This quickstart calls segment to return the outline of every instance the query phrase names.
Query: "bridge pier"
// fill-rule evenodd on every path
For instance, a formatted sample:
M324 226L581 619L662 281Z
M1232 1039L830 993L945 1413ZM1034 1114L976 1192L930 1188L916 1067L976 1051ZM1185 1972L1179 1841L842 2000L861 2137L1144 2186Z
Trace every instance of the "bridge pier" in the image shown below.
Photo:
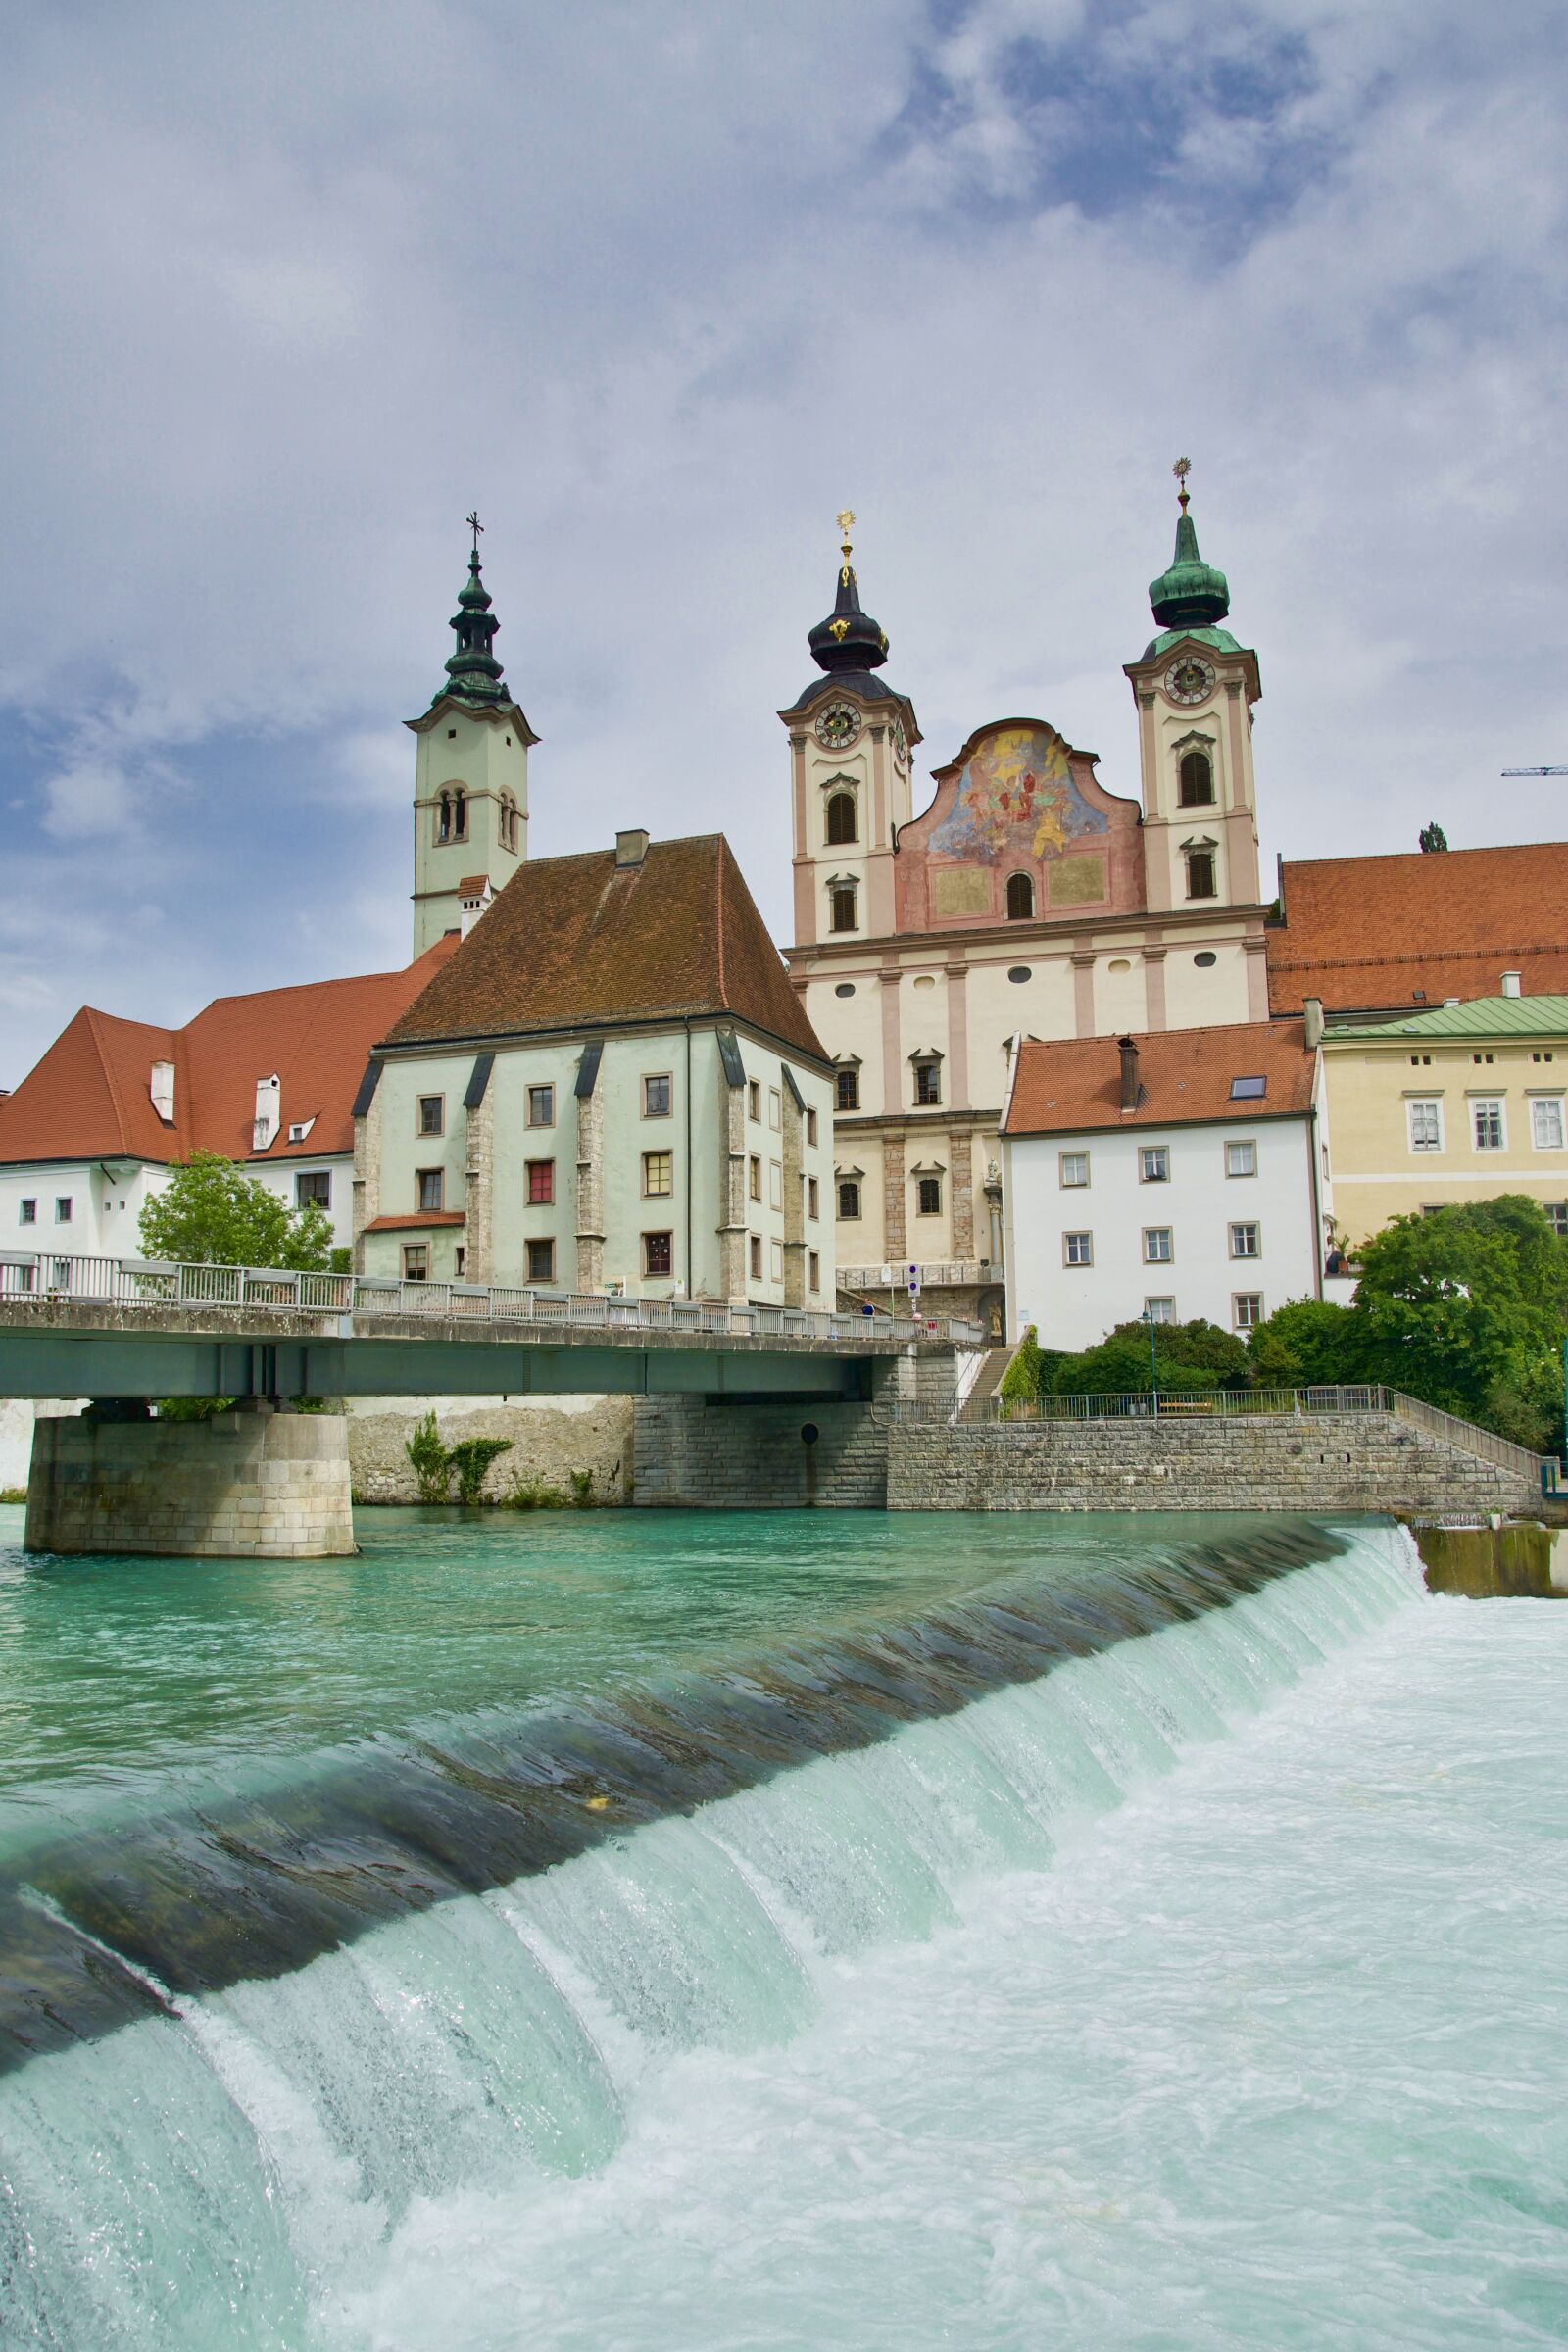
M354 1552L346 1422L338 1415L285 1413L259 1399L243 1399L238 1407L203 1422L114 1417L91 1410L74 1418L40 1419L34 1426L24 1538L26 1550L68 1554L158 1554L167 1556L317 1557Z

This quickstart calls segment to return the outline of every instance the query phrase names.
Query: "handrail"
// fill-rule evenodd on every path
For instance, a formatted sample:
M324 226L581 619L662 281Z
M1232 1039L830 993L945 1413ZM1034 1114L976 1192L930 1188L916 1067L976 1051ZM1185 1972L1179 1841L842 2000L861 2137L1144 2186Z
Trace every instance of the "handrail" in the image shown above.
M1513 1442L1400 1392L1389 1392L1391 1408L1399 1418L1424 1429L1444 1442L1535 1481L1539 1479L1543 1464L1554 1458L1539 1455Z
M678 1298L638 1298L600 1293L554 1292L531 1286L487 1285L96 1256L0 1251L0 1304L94 1303L122 1308L181 1306L376 1317L381 1315L586 1329L771 1339L786 1346L891 1339L906 1344L924 1338L978 1348L984 1339L980 1323L960 1317L905 1317Z

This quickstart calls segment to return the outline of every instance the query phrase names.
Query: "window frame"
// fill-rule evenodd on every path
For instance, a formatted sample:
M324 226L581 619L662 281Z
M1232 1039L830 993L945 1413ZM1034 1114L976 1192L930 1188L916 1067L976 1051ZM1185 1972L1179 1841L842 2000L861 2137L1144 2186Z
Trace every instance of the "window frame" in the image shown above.
M861 1189L859 1181L854 1178L836 1179L837 1195L837 1217L839 1221L860 1221L862 1217ZM846 1195L853 1195L854 1207L846 1207Z
M1266 1320L1264 1296L1261 1292L1232 1293L1232 1329L1239 1332L1254 1330ZM1256 1311L1244 1316L1243 1308L1250 1305Z
M1186 901L1197 903L1204 903L1218 899L1217 868L1217 852L1206 848L1184 851ZM1207 887L1199 887L1200 869Z
M836 784L824 803L824 846L835 848L858 845L859 840L858 800L853 789L843 784ZM848 808L848 830L835 830L835 809Z
M56 1196L54 1200L54 1221L56 1225L71 1225L74 1224L74 1196Z
M429 1245L424 1243L404 1243L401 1251L401 1270L400 1279L406 1282L423 1282L429 1280ZM412 1261L419 1260L416 1267Z
M1034 919L1036 911L1036 892L1034 876L1024 869L1014 869L1006 878L1004 889L1004 917L1009 921ZM1027 896L1027 905L1015 907L1013 903L1014 885L1021 885Z
M557 1090L555 1082L528 1082L525 1096L525 1129L534 1130L554 1128L557 1122ZM544 1116L536 1115L536 1102L541 1096L547 1099L547 1109Z
M761 1116L760 1081L750 1078L747 1082L748 1092L748 1116L749 1120L760 1124Z
M416 1138L439 1138L445 1136L445 1094L421 1095L415 1098L416 1131ZM435 1125L426 1123L426 1111L434 1106Z
M808 1286L810 1293L819 1294L821 1290L821 1277L820 1252L814 1249L808 1252Z
M554 1235L528 1236L525 1240L524 1260L525 1278L528 1285L554 1284L557 1278L556 1263L556 1239Z
M1488 1094L1470 1097L1470 1128L1472 1152L1478 1154L1507 1152L1507 1127L1504 1096ZM1496 1140L1483 1142L1481 1133L1483 1113L1495 1114L1488 1123L1496 1125Z
M19 1226L35 1226L39 1223L38 1214L39 1199L35 1196L20 1198L19 1202Z
M647 1200L668 1200L674 1197L674 1152L669 1147L641 1152L642 1199ZM656 1184L655 1178L661 1174L664 1180L662 1184Z
M1446 1149L1446 1132L1443 1098L1439 1095L1414 1095L1405 1097L1407 1150L1411 1154L1424 1155L1435 1152L1441 1154ZM1435 1130L1434 1141L1422 1141L1417 1134L1418 1113L1432 1112L1432 1124Z
M760 1153L748 1153L748 1199L760 1204L763 1198L762 1175L762 1161Z
M1160 1327L1174 1324L1177 1320L1176 1303L1173 1296L1145 1297L1144 1309L1146 1318ZM1169 1313L1155 1313L1155 1308L1167 1308Z
M808 1175L806 1179L806 1213L808 1221L820 1221L819 1197L819 1187L818 1178Z
M1257 1148L1256 1139L1244 1138L1240 1139L1227 1139L1225 1143L1225 1175L1227 1180L1243 1180L1255 1179L1257 1174ZM1251 1154L1251 1165L1245 1167L1232 1166L1232 1154L1246 1152Z
M924 1174L915 1177L915 1216L940 1216L943 1212L943 1183L940 1175ZM934 1195L934 1199L928 1200L928 1195Z
M1141 1184L1170 1183L1171 1147L1167 1146L1139 1146L1139 1180ZM1157 1169L1152 1169L1150 1163L1157 1159L1164 1163Z
M295 1170L295 1210L314 1205L330 1214L331 1206L331 1170ZM324 1191L305 1191L307 1187L324 1187Z
M840 1112L852 1112L860 1110L859 1066L854 1063L844 1063L835 1066L835 1109Z
M672 1116L673 1090L671 1072L643 1073L641 1081L643 1109L641 1114L646 1118L666 1118ZM662 1107L656 1107L653 1091L662 1087L664 1091Z
M779 1088L769 1088L768 1093L768 1127L771 1132L782 1133L783 1124L782 1111L782 1094Z
M525 1160L525 1206L555 1205L555 1158L551 1157ZM543 1183L543 1190L535 1190L538 1181Z
M814 1106L808 1106L806 1113L806 1141L808 1148L815 1148L818 1143L818 1112Z
M942 1107L942 1056L935 1054L911 1057L913 1093L913 1108Z
M1261 1255L1261 1225L1258 1219L1232 1220L1228 1224L1228 1254L1233 1261L1252 1263L1259 1262ZM1237 1237L1249 1233L1252 1238L1251 1248L1239 1247Z
M1058 1189L1090 1189L1092 1178L1091 1152L1085 1151L1058 1151ZM1068 1162L1082 1163L1082 1177L1068 1174Z
M641 1233L643 1278L653 1280L674 1280L674 1235L672 1229L651 1229ZM659 1255L665 1261L662 1264L654 1262Z
M760 1282L764 1281L761 1236L754 1232L749 1235L749 1250L748 1258L750 1279Z
M828 891L829 936L853 935L858 928L858 893L857 884L851 881L829 884Z
M1554 1234L1560 1239L1568 1239L1568 1200L1542 1202L1543 1210Z
M1542 1152L1560 1152L1568 1143L1568 1130L1565 1126L1564 1098L1558 1094L1531 1097L1531 1127L1532 1149ZM1539 1131L1542 1112L1554 1114L1556 1134L1553 1140L1544 1140Z
M1177 807L1182 809L1217 807L1217 796L1212 753L1200 744L1190 743L1177 761ZM1208 788L1201 794L1189 794L1187 787L1187 770L1192 762L1201 762Z
M1143 1263L1166 1265L1174 1262L1174 1229L1170 1226L1158 1226L1142 1229ZM1163 1237L1166 1247L1162 1252L1152 1247L1159 1237Z
M1062 1233L1062 1262L1064 1268L1080 1269L1094 1265L1093 1230L1076 1229ZM1082 1254L1074 1254L1073 1246L1080 1243L1086 1246Z
M439 1165L416 1169L416 1209L420 1214L445 1214L444 1185L445 1181L445 1167ZM427 1197L433 1192L434 1198Z

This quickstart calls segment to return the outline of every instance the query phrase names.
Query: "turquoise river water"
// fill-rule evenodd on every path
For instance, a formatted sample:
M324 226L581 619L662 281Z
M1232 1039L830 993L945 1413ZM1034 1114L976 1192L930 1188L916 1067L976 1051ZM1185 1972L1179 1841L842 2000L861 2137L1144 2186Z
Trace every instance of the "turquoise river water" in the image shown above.
M1568 2343L1568 1894L1562 1791L1568 1607L1429 1595L1402 1532L1274 1518L367 1513L358 1559L299 1564L26 1560L19 1512L0 1509L0 2346L7 2352L1263 2352Z

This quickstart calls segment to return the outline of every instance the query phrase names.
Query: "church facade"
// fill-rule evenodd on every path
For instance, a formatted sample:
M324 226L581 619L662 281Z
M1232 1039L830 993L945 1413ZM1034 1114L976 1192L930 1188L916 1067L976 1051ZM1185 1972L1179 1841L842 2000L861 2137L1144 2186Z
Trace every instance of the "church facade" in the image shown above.
M1200 552L1183 477L1174 560L1149 591L1157 632L1126 669L1139 730L1139 797L1115 795L1099 780L1096 759L1041 714L987 719L932 776L934 795L916 808L915 749L921 739L911 699L882 677L889 640L862 608L847 538L831 614L808 634L819 675L779 715L788 732L794 835L794 945L786 952L793 981L833 1064L839 1285L883 1303L917 1272L929 1304L1002 1325L1003 1252L999 1132L1012 1044L1019 1039L1090 1038L1267 1020L1269 1008L1255 808L1251 716L1261 691L1256 657L1224 628L1229 586Z

